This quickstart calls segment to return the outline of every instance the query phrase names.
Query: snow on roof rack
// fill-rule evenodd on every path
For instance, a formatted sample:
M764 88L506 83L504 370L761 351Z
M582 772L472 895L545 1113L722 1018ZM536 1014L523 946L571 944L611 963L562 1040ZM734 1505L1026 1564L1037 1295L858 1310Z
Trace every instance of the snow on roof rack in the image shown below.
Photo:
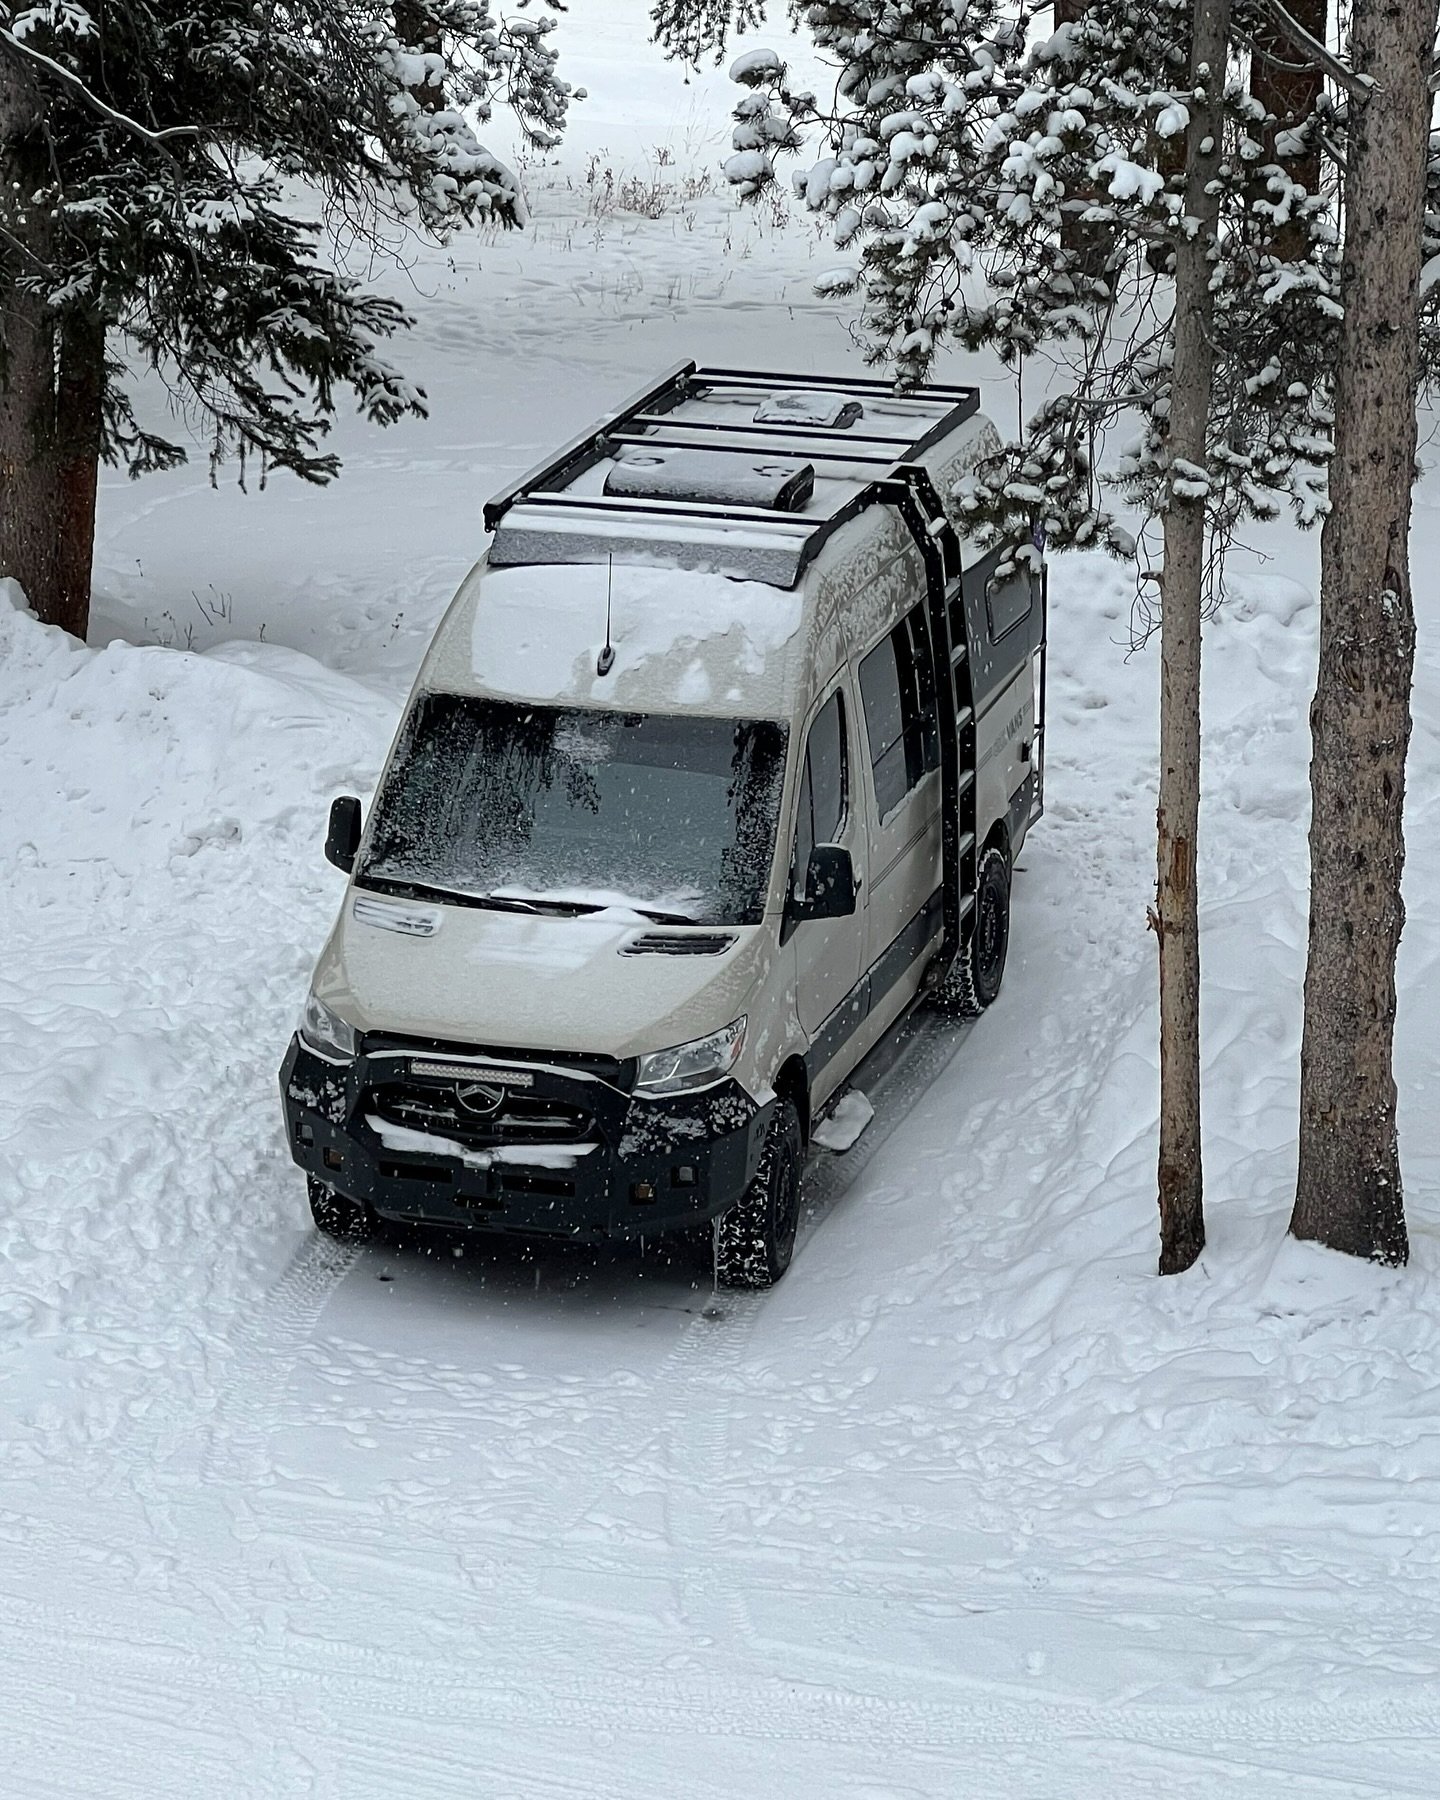
M683 362L494 498L484 509L485 526L497 534L489 556L494 565L598 561L612 555L716 569L789 587L833 530L877 500L877 487L979 410L977 388L936 385L898 395L891 383L875 378L702 367ZM802 511L735 503L717 478L713 500L615 492L606 472L641 447L683 454L692 469L713 456L718 470L738 457L794 460L815 466L815 497ZM852 398L861 405L861 417L841 405L831 415L838 423L756 421L757 404L767 395L805 392Z

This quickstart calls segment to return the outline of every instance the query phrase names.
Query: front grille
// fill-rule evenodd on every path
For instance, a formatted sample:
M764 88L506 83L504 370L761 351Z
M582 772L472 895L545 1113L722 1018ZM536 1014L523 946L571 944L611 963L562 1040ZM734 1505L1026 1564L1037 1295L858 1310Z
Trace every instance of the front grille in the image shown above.
M565 1146L595 1141L595 1124L591 1113L565 1102L508 1089L496 1112L479 1114L461 1102L457 1084L395 1083L376 1085L365 1097L363 1109L395 1127L457 1141L470 1150L526 1145Z

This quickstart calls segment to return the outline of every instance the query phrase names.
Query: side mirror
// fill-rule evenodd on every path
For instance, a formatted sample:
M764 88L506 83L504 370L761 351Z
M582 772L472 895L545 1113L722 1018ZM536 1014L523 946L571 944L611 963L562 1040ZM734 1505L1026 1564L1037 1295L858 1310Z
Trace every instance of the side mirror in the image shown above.
M855 914L857 903L856 881L850 852L841 845L824 844L813 846L807 868L803 899L791 899L790 916L798 922L846 917Z
M332 802L325 845L325 856L330 863L347 874L353 871L361 835L361 804L358 798L351 796L340 796Z

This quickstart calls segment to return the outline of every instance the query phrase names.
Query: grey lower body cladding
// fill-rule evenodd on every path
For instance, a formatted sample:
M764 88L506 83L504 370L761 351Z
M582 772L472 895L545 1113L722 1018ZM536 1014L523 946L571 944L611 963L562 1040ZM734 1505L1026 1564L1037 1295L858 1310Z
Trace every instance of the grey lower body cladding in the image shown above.
M726 1081L699 1094L664 1100L640 1099L590 1073L510 1058L530 1079L515 1093L477 1067L476 1084L425 1069L467 1049L416 1043L409 1055L389 1039L384 1049L341 1064L317 1055L296 1036L279 1071L289 1147L294 1160L308 1173L383 1217L507 1233L587 1240L650 1235L705 1223L736 1204L758 1169L772 1107L758 1105L737 1083ZM478 1083L502 1090L501 1102L491 1113L470 1111L461 1092Z

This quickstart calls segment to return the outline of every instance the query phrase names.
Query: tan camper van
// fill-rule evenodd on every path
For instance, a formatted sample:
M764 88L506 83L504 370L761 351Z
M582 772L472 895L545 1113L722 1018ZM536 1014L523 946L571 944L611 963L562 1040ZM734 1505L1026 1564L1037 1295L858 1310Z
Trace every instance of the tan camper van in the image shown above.
M765 1287L790 1263L810 1127L868 1051L922 998L974 1013L996 998L1005 965L1012 863L1042 804L1044 587L1035 570L997 576L999 558L968 547L945 497L997 440L972 388L932 387L898 397L882 381L699 368L684 364L489 505L493 541L446 614L423 664L368 816L349 797L334 803L327 854L351 879L281 1074L288 1137L321 1231L359 1239L381 1218L578 1239L712 1228L719 1280Z

